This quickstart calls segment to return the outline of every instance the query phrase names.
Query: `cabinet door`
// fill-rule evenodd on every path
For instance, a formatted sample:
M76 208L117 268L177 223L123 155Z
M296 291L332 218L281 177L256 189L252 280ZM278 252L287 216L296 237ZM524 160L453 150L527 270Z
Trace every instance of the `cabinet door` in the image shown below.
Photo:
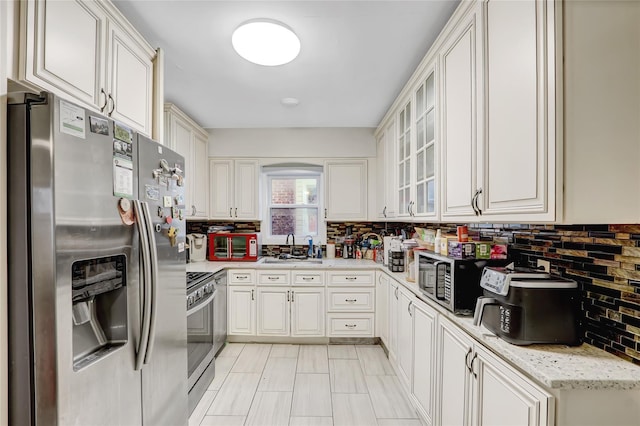
M384 189L386 185L385 181L387 177L385 172L386 150L385 152L386 142L386 135L384 131L378 135L376 146L376 188L375 192L376 196L376 212L375 217L378 219L385 219L387 216L387 208L388 210L386 194Z
M229 286L228 299L228 333L232 335L236 334L245 335L255 335L255 287L251 286Z
M107 74L109 102L107 106L109 116L114 119L132 127L148 136L151 136L152 122L153 90L153 60L155 52L144 47L113 21L109 21L108 25L109 43L107 62L109 66Z
M257 160L236 160L234 165L235 169L234 195L235 203L234 207L233 218L245 220L250 219L259 219L258 202L258 193L259 165Z
M398 333L397 348L397 364L399 372L398 377L404 385L406 389L410 389L411 385L413 354L413 335L412 337L413 323L411 309L413 299L415 298L412 293L408 292L401 287L399 293L398 307L397 316L398 320L397 325Z
M209 205L208 198L209 173L208 166L208 138L197 132L193 132L192 145L193 159L192 157L193 176L191 200L194 216L207 219L208 215L208 209Z
M367 160L361 160L337 161L325 161L325 202L326 210L325 219L330 220L366 220L367 216Z
M436 359L438 360L437 371L437 387L439 391L436 395L436 424L447 426L469 425L471 420L470 405L471 400L472 378L467 368L467 360L472 358L473 346L471 339L458 330L456 326L441 316L436 327L438 335Z
M384 165L385 169L384 174L384 186L376 189L376 191L384 190L387 209L386 212L386 218L395 218L398 214L397 192L396 153L395 145L396 133L396 123L394 118L385 128L385 161Z
M397 159L397 189L398 217L408 217L413 215L411 209L414 201L412 197L412 171L415 166L412 162L412 155L414 150L411 141L411 118L412 114L411 101L408 101L400 112L398 117L397 126L398 131L396 145Z
M263 335L267 336L271 335L288 336L290 327L290 306L291 291L289 287L257 287L257 329L258 335Z
M107 102L107 95L101 92L105 81L105 43L107 19L105 13L96 3L77 0L71 1L27 1L21 3L23 19L26 24L26 50L20 73L22 78L54 93L65 93L65 97L77 99L94 108L99 109Z
M291 294L291 336L325 336L325 323L324 288L293 287Z
M376 332L376 336L380 338L387 349L389 349L389 282L390 278L385 274L381 272L377 272L378 277L376 291L376 309L375 307L376 322L375 326Z
M209 162L209 198L210 202L209 209L209 215L211 219L220 219L229 220L233 218L233 181L234 177L233 168L233 160L210 159Z
M481 347L476 346L477 359L473 363L474 370L477 375L477 389L474 393L474 425L518 425L539 426L554 425L551 415L554 401L552 396L523 376L514 369Z
M415 98L415 131L416 135L415 150L415 181L414 185L415 195L415 203L413 210L415 216L424 217L435 217L437 212L436 195L437 147L436 143L437 139L436 125L437 121L436 96L436 72L435 63L429 67L426 80L416 89Z
M478 135L482 134L479 129L481 100L478 87L482 82L481 73L482 67L477 63L481 58L482 46L480 4L477 5L458 24L449 36L441 49L440 56L442 71L442 109L441 143L443 159L443 217L458 216L475 216L471 203L474 195L480 184L477 179L477 157L482 154L477 148Z
M554 1L525 0L516 2L488 1L486 5L486 83L487 103L486 126L483 193L480 197L483 215L508 214L535 214L531 218L555 220L555 196L553 192L555 187L555 42L553 38L553 23Z
M433 409L434 405L435 373L436 335L436 327L437 313L432 309L422 302L416 301L413 305L413 369L411 394L417 406L420 413L428 424L433 424L434 416Z
M389 343L388 350L390 359L395 361L397 360L398 340L398 315L399 293L399 285L394 280L390 280L389 285L389 291L388 295L389 303L388 317L389 323Z
M169 147L184 157L185 161L184 167L185 179L185 188L184 201L186 208L187 217L193 216L193 183L196 177L193 165L193 160L191 148L192 130L190 124L175 115L169 115L170 122L170 140Z

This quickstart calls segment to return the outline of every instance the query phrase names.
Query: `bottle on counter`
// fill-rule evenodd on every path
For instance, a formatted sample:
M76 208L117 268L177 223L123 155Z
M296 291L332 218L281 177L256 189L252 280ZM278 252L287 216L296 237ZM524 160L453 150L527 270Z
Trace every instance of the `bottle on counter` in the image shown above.
M442 230L438 229L434 240L434 252L437 254L441 253L441 244L442 236L441 231Z

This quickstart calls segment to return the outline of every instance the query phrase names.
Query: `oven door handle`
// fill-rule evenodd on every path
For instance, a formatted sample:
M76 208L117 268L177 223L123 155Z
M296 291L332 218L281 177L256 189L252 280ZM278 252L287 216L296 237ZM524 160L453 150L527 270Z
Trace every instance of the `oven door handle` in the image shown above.
M194 307L188 310L187 311L187 316L188 316L197 312L209 305L213 302L217 294L218 290L214 290L214 292L209 294L206 299L202 300L201 303Z

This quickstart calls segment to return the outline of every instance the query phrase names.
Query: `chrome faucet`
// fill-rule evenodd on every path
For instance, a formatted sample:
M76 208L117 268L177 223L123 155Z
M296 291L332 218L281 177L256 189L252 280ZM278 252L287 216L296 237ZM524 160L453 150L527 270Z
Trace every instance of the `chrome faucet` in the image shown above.
M293 237L292 238L291 253L289 254L294 255L295 253L294 254L295 246L295 235L292 233L286 235L286 244L289 244L289 236Z

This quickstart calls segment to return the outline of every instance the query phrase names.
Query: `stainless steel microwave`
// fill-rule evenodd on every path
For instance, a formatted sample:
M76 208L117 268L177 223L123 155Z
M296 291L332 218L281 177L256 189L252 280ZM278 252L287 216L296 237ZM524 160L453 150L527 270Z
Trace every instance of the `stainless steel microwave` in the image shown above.
M480 281L482 271L485 266L505 266L509 260L497 259L455 259L426 251L416 251L416 279L422 294L458 315L473 315L477 298L483 295Z

